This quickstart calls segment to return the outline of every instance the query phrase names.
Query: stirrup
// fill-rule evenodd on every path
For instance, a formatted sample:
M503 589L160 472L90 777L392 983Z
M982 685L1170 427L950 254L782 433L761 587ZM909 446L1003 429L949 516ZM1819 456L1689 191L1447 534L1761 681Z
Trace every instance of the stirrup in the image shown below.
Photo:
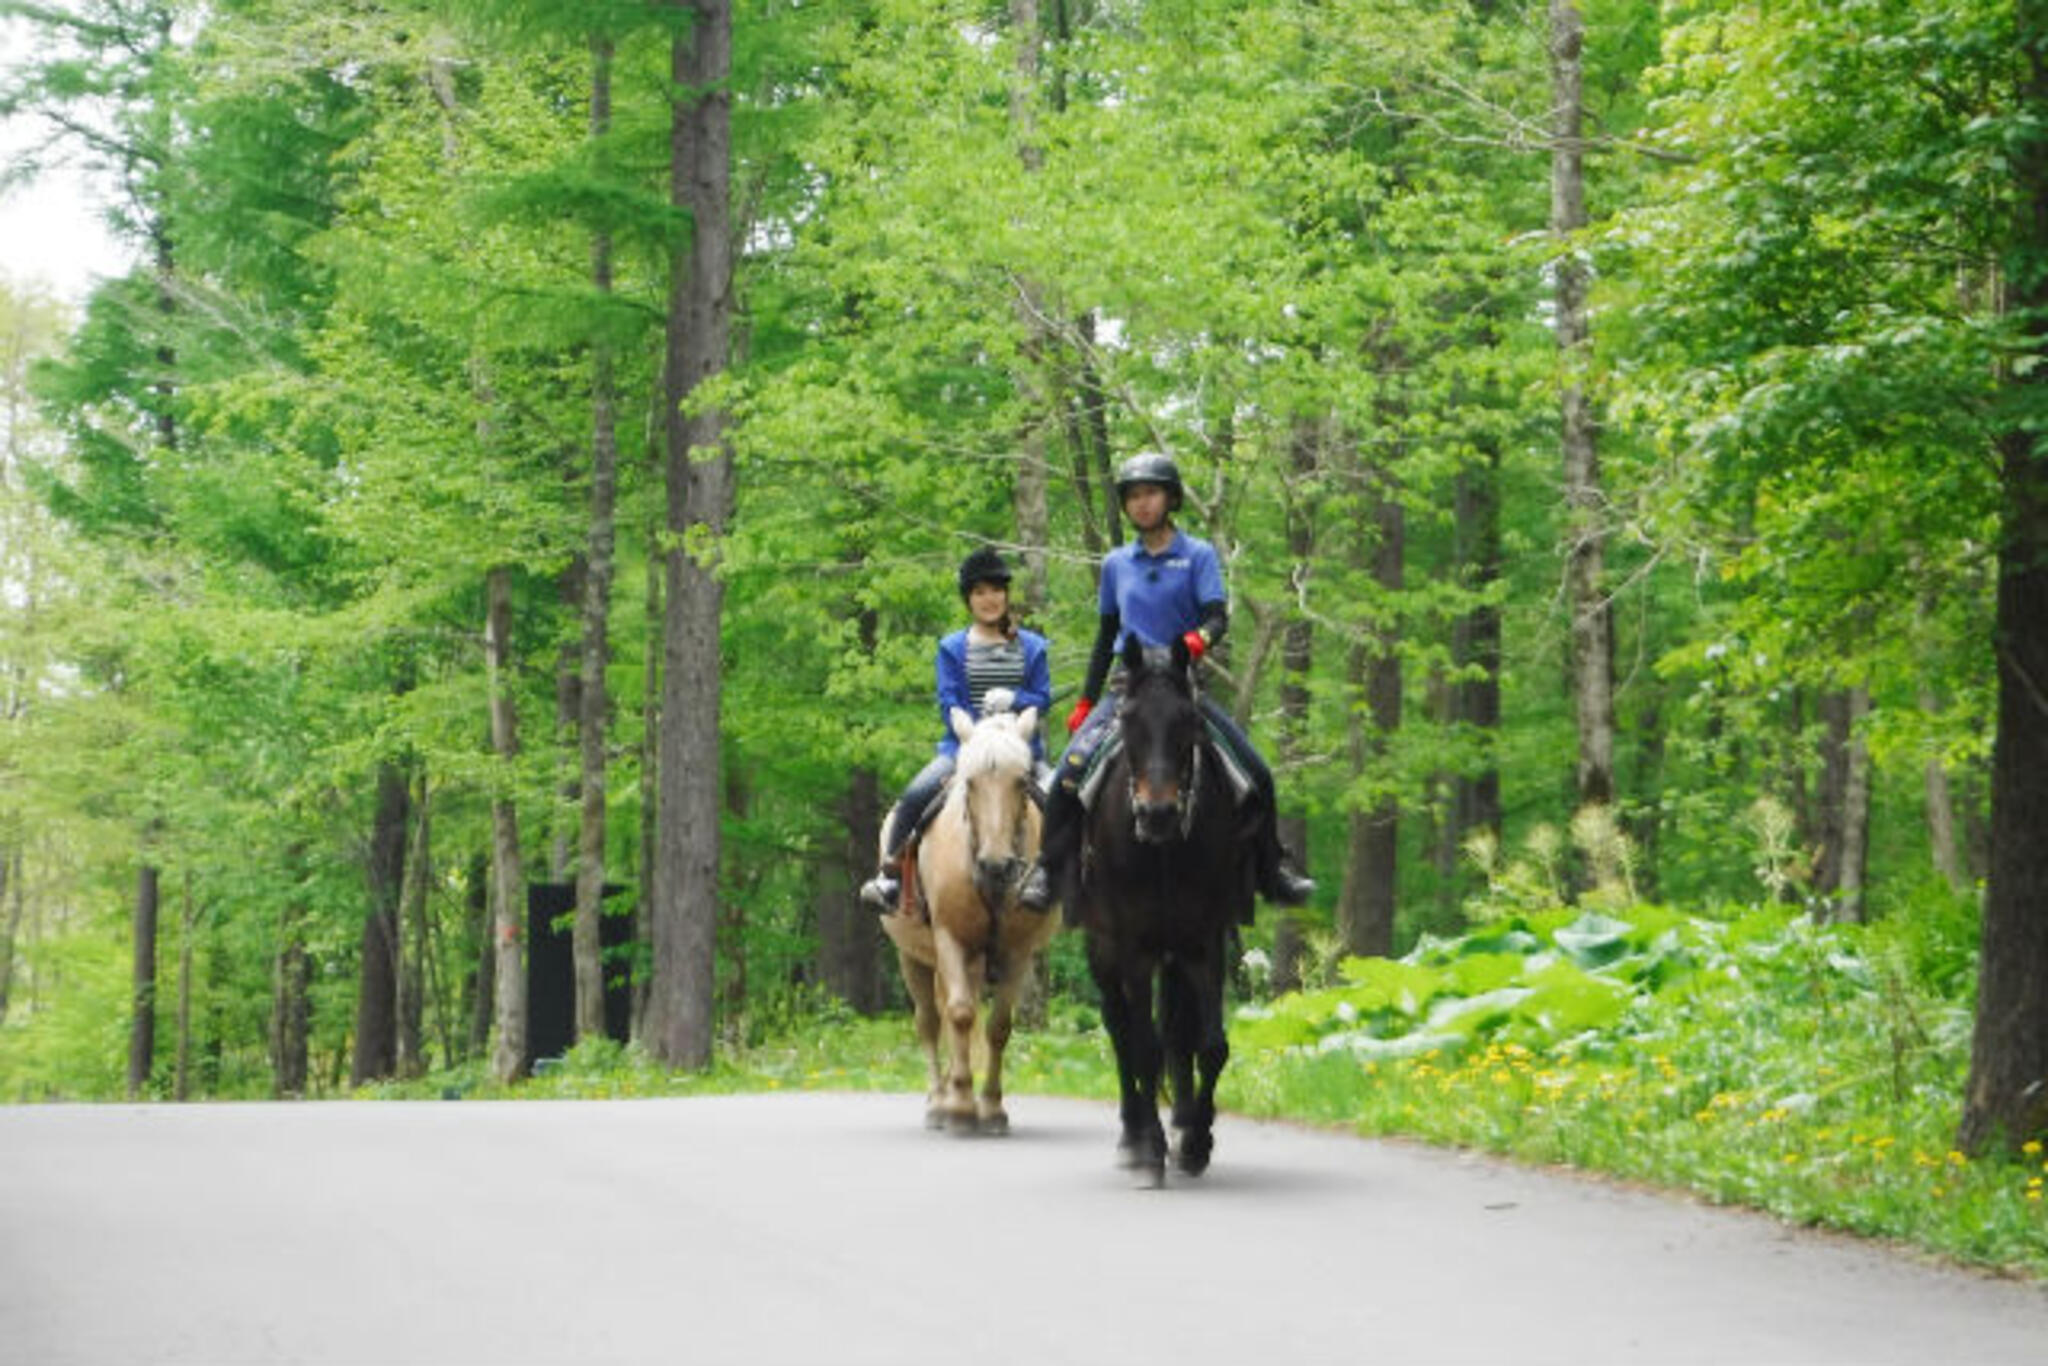
M900 905L901 884L898 879L885 873L879 873L860 888L859 897L861 902L880 914L894 913Z
M1051 908L1055 899L1050 875L1043 864L1035 864L1018 896L1017 905L1019 909L1035 914L1043 914Z

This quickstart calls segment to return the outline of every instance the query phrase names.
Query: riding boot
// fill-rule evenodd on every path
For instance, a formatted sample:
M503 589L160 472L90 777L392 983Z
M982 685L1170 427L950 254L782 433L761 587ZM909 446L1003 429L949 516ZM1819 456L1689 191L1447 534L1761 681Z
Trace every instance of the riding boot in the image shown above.
M1019 894L1018 906L1029 913L1044 914L1059 899L1079 836L1081 809L1079 797L1062 784L1056 785L1047 798L1042 825L1043 832L1040 855Z
M878 914L892 914L899 908L901 895L900 859L893 858L883 861L876 875L860 888L859 900Z
M1316 885L1312 879L1299 873L1290 866L1288 853L1278 838L1276 824L1270 816L1262 822L1258 840L1257 879L1260 894L1271 904L1284 907L1298 907L1306 904L1315 891Z

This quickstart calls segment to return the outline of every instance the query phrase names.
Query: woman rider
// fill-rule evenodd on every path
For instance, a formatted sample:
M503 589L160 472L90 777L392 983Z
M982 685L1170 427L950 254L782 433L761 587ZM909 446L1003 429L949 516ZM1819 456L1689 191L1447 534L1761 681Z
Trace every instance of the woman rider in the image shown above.
M910 782L885 823L883 853L878 874L861 888L861 899L879 912L893 911L900 901L900 855L924 812L954 770L959 743L948 720L952 707L964 708L978 722L986 711L1037 709L1042 717L1052 701L1047 643L1042 635L1019 627L1011 620L1009 590L1012 574L1001 554L985 546L970 553L958 568L957 584L970 616L970 624L943 637L937 644L935 663L937 703L942 729L935 756ZM1033 733L1034 754L1043 758L1042 741Z
M1184 497L1177 463L1162 453L1140 453L1123 462L1115 476L1119 501L1138 538L1113 549L1103 561L1099 595L1099 626L1081 696L1066 724L1073 737L1046 805L1041 857L1020 895L1020 905L1041 913L1061 896L1080 838L1082 808L1077 789L1091 756L1114 722L1116 691L1107 706L1096 708L1112 660L1131 634L1147 646L1165 647L1178 638L1196 659L1217 643L1227 629L1228 607L1220 561L1210 543L1180 531L1172 520ZM1222 735L1252 780L1260 806L1255 847L1258 889L1268 901L1293 907L1307 902L1315 883L1290 869L1278 838L1273 774L1226 712L1204 695L1200 705L1211 731Z

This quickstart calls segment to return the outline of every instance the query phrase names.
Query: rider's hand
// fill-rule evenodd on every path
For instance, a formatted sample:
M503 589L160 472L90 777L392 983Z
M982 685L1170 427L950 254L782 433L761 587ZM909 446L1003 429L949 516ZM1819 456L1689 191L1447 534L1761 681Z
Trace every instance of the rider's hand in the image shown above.
M1095 704L1085 696L1077 701L1067 719L1066 726L1070 735L1078 732Z
M1199 630L1191 630L1184 634L1182 641L1188 652L1191 662L1200 660L1206 652L1209 643L1207 637Z

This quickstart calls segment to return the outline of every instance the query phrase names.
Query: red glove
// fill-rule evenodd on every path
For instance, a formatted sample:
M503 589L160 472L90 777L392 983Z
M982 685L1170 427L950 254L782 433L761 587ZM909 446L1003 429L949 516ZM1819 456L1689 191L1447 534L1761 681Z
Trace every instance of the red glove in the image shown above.
M1077 702L1067 718L1066 727L1070 735L1078 731L1093 708L1094 704L1089 698L1082 697Z
M1208 647L1207 639L1200 630L1190 630L1181 638L1188 651L1191 662L1200 660L1204 655Z

